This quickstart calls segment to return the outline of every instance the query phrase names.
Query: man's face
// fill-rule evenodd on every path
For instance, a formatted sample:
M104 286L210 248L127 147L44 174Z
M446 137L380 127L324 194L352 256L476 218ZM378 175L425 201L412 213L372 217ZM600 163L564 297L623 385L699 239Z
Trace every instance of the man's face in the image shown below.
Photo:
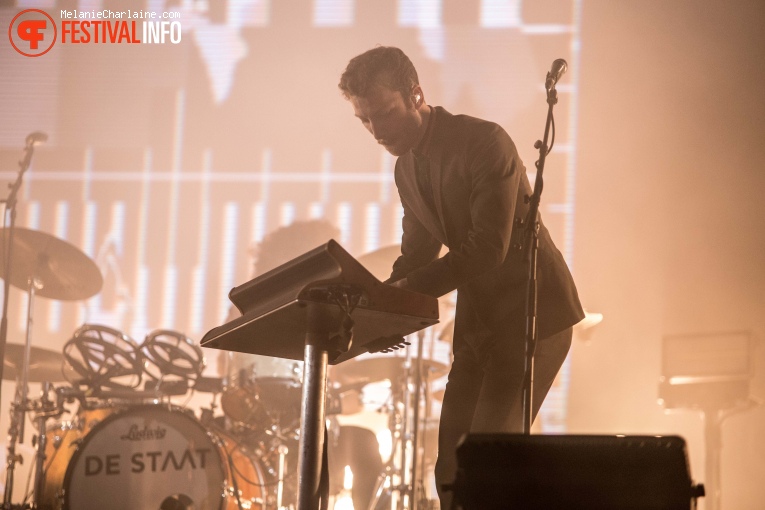
M351 96L350 101L354 109L355 116L360 119L363 125L388 152L395 156L401 156L416 146L423 134L423 119L416 107L413 98L414 94L422 94L418 85L410 97L403 98L401 92L392 90L386 87L377 85L373 87L365 97Z

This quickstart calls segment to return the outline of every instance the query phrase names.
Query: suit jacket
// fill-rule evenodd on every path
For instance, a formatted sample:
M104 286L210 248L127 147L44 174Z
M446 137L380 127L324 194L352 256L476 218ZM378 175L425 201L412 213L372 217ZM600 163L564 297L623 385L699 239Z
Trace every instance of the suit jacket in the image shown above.
M419 191L415 171L415 157L411 151L397 159L394 176L404 210L401 255L394 264L390 282L407 277L409 289L438 297L458 288L454 341L456 350L466 343L480 353L494 341L504 338L523 340L526 320L525 315L528 263L525 259L523 222L529 206L523 198L532 192L523 164L511 139L498 124L463 115L453 115L440 107L435 107L427 159L433 196L432 207ZM573 279L563 258L551 239L540 218L538 262L538 338L544 339L579 322L584 316ZM450 249L446 255L438 257L442 243Z

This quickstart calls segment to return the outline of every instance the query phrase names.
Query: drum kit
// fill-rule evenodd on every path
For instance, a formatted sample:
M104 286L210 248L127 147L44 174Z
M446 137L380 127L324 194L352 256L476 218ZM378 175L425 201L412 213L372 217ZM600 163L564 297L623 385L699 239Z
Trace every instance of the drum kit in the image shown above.
M294 508L300 419L301 369L295 362L273 358L260 358L248 369L220 378L203 376L206 360L198 344L180 332L162 329L150 332L140 344L119 330L99 324L85 324L76 330L60 352L30 345L34 296L73 301L88 299L100 291L103 279L96 263L74 246L43 232L16 228L12 244L14 258L10 274L1 277L29 294L26 344L6 343L2 379L16 382L15 397L10 407L5 488L2 509L82 510L111 508L172 510L231 509L287 510ZM368 509L391 508L391 492L410 492L416 471L407 442L417 437L417 430L408 430L413 402L419 402L419 383L445 375L448 366L419 356L420 364L410 357L383 357L354 360L333 367L328 406L329 419L343 413L342 398L378 381L390 381L389 428L401 458L391 457L380 476ZM24 441L27 416L37 430L32 442L35 452L30 474L35 484L13 503L14 472L23 459L16 446ZM212 402L196 414L191 408L171 402L175 398L189 399L196 394L210 394ZM40 398L29 398L29 383L41 383ZM389 264L390 254L384 250L374 255ZM5 239L7 229L0 229L0 239ZM0 267L8 266L0 255Z
M0 229L0 238L13 249L13 264L7 265L3 254L0 264L4 281L29 293L26 343L4 345L3 379L16 381L15 399L11 402L3 509L102 509L107 508L202 509L265 509L268 502L268 484L257 455L211 418L214 408L204 410L199 419L187 408L173 404L170 398L196 392L219 394L222 390L221 379L201 376L206 364L201 348L187 336L171 330L154 330L139 344L124 333L104 325L84 324L65 344L61 353L30 345L34 296L73 301L87 299L99 292L103 281L98 266L75 246L44 233L17 227L10 242L7 229ZM14 472L23 459L16 446L24 441L27 416L36 428L32 443L36 454L29 474L34 476L34 487L13 502ZM29 398L29 383L41 383L40 398ZM61 419L68 412L72 419Z

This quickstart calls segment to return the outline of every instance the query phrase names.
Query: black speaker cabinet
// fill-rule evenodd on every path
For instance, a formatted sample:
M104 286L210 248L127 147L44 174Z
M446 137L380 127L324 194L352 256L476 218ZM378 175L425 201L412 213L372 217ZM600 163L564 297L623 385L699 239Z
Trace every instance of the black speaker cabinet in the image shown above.
M457 450L458 471L453 487L456 504L464 510L522 509L653 510L690 510L693 497L700 490L691 483L685 442L681 437L569 435L475 434L465 437Z

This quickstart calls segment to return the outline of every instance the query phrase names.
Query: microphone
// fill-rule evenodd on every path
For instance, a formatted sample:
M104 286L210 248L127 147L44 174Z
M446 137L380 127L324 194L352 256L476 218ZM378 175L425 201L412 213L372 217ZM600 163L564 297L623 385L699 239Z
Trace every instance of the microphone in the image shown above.
M48 139L48 135L43 132L37 131L28 135L26 139L26 145L27 147L40 144L46 142Z
M545 89L549 91L554 88L556 84L567 69L567 62L563 59L556 59L552 64L551 70L547 73L545 85Z

